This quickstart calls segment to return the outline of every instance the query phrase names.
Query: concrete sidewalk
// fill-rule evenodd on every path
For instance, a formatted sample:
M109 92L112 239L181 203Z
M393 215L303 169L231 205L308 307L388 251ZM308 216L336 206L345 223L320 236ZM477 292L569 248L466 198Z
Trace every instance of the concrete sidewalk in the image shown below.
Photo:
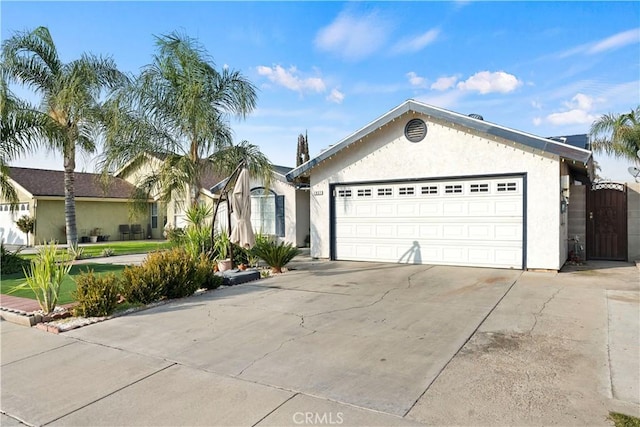
M300 269L255 283L221 289L56 336L5 322L0 323L2 343L2 425L16 425L18 419L30 425L370 425L499 425L550 424L611 425L606 416L612 408L635 414L638 379L638 269L628 264L610 263L591 270L556 274L470 268L335 262L306 260L297 264Z

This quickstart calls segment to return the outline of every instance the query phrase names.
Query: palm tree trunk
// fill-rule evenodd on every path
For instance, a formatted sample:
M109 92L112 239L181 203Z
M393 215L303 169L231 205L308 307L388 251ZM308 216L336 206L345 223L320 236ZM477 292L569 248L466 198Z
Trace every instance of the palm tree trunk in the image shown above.
M78 241L76 220L75 197L75 189L74 185L75 181L75 176L74 172L75 168L75 145L72 145L64 150L64 179L65 201L65 215L66 237L68 246L77 247Z

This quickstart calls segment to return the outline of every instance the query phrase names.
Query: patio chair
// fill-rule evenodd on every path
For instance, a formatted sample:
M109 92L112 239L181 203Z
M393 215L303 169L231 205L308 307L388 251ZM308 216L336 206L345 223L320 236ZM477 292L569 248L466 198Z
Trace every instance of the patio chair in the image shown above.
M143 238L143 232L141 224L132 224L131 227L131 235L134 240L136 236L136 235L140 235L141 239Z
M124 235L127 235L128 239L130 238L131 234L131 232L129 224L120 224L119 227L119 231L121 238L121 240L124 240Z

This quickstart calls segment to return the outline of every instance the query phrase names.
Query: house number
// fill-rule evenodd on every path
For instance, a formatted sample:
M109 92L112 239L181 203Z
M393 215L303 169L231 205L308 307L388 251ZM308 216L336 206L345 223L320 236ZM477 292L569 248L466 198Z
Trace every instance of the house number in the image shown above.
M317 190L312 193L316 196L318 196L323 195L323 190Z

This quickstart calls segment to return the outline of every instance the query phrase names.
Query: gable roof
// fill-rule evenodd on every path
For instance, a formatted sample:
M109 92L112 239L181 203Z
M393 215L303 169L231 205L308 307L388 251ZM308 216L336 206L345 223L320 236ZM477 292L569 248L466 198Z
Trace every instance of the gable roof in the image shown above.
M201 178L201 190L207 190L218 182L223 179L223 175L216 172L209 168L205 172ZM147 152L140 154L150 159L154 158L162 162L168 157L169 153L153 152ZM116 172L115 176L119 176L122 174L134 164L135 158L121 168ZM205 162L207 161L201 158L201 162Z
M505 127L489 122L458 113L436 107L413 100L408 100L339 142L323 151L318 155L288 173L285 177L290 181L309 171L320 163L384 125L398 118L409 111L415 112L447 122L463 126L481 133L513 141L537 150L554 154L566 159L587 164L591 157L591 151L573 146L560 142Z
M25 168L15 167L9 167L9 177L33 196L36 197L64 197L64 171ZM74 185L75 193L75 197L129 199L134 190L134 186L121 178L113 178L107 188L103 188L100 182L101 175L92 173L75 172L75 180Z

